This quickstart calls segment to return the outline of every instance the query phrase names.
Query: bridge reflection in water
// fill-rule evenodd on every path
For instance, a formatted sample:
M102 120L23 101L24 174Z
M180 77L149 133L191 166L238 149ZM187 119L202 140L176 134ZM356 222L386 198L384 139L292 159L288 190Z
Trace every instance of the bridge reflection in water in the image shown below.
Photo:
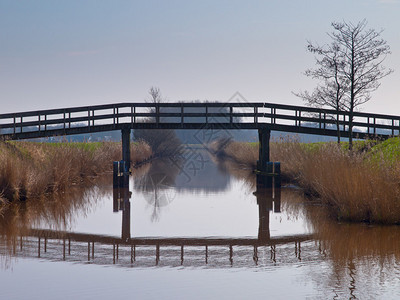
M268 262L301 260L302 243L309 247L315 248L311 235L302 235L275 237L270 237L269 221L270 211L280 213L280 189L266 189L259 186L254 194L257 199L259 211L259 223L258 238L131 238L130 198L132 193L127 189L120 189L114 190L113 208L114 212L122 211L122 233L120 238L109 236L48 230L29 230L25 235L12 239L12 254L18 257L35 257L43 259L58 260L105 265L110 264L145 267L158 266L205 266L215 268L227 266L244 267L263 265Z

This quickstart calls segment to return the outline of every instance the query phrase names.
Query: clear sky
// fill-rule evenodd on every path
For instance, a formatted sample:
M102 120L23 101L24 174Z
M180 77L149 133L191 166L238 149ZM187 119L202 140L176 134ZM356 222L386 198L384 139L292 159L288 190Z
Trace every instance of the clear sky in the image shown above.
M306 51L307 39L322 44L330 41L325 33L331 31L331 22L344 20L356 23L364 18L368 19L368 27L385 30L382 36L391 47L392 54L385 60L385 65L395 70L393 74L381 81L382 85L373 95L372 100L363 106L362 111L395 114L400 115L400 0L345 0L325 1L319 0L223 1L215 0L187 1L67 0L63 1L49 0L0 0L0 94L1 112L7 112L124 102L141 102L148 96L147 92L151 86L158 86L170 102L185 100L210 100L227 101L235 92L239 92L249 101L264 101L288 104L303 105L302 101L293 95L291 91L311 90L316 83L303 75L304 70L314 65L314 57Z

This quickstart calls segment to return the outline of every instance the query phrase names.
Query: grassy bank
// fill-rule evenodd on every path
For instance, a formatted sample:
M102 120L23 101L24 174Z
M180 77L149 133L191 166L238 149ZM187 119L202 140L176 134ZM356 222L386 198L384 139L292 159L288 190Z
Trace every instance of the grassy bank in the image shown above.
M69 186L84 185L93 182L99 175L112 170L112 161L121 160L121 147L120 143L107 142L97 143L45 143L23 142L0 142L0 200L4 202L16 200L24 200L28 198L36 198L46 195L58 193L64 193ZM152 155L152 151L148 145L144 143L136 143L132 145L131 154L131 159L134 164L146 159Z
M379 144L368 142L360 142L357 146L357 151L349 152L346 148L346 144L339 146L335 143L302 144L296 141L283 139L279 141L271 143L271 160L281 162L282 173L285 178L299 185L308 193L316 196L328 206L331 214L337 219L350 221L393 224L400 224L400 161L400 141L397 137ZM258 158L258 148L256 144L234 143L227 146L224 151L236 160L255 166L255 162Z

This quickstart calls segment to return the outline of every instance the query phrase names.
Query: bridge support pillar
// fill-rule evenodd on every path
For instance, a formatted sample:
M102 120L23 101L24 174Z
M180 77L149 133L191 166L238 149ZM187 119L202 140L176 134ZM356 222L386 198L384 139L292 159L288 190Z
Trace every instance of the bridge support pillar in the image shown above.
M257 163L257 169L260 171L265 171L267 167L267 162L271 161L270 160L270 150L269 146L270 138L270 131L269 129L261 128L263 129L258 129L259 141L259 159Z
M267 176L268 173L272 173L272 164L270 164L270 149L269 145L270 141L270 130L265 128L258 129L259 141L259 159L257 162L257 171L263 176L257 176L257 180L258 184L263 184L266 188L271 188L273 183L272 176Z
M124 128L126 129L122 129L122 160L126 162L125 163L128 171L131 167L130 152L130 135L131 131L132 130Z
M130 199L130 194L129 189L125 188L123 191L123 197L122 218L122 238L124 241L128 241L131 237L130 227L131 223L131 207L129 197Z

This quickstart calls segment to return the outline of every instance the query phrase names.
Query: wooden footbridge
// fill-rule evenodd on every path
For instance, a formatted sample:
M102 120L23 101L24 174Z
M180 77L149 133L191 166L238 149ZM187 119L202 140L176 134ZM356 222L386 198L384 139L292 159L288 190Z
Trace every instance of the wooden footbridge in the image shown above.
M125 103L67 108L0 114L0 139L9 140L28 139L121 130L123 145L123 159L129 163L129 150L130 130L135 129L195 129L199 130L230 129L255 129L259 130L260 148L260 161L262 166L269 158L269 139L271 130L285 132L333 136L337 136L336 121L333 117L339 116L339 128L341 137L349 137L349 113L340 111L269 103L213 103L209 102L199 103L182 103ZM355 112L353 116L353 137L363 138L377 136L384 138L400 134L400 116Z

